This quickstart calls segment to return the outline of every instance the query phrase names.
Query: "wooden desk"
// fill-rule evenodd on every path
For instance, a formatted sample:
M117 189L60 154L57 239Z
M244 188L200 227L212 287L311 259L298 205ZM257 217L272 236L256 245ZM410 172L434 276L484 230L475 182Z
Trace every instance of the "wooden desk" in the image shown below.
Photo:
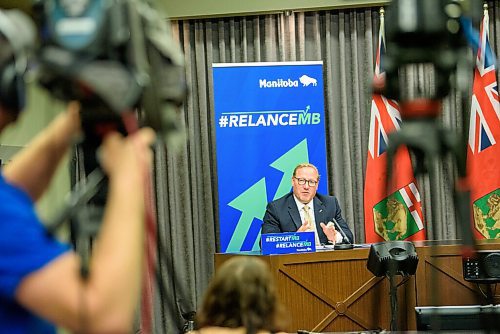
M257 255L269 265L277 283L279 297L291 317L287 332L296 332L298 328L316 332L357 331L373 329L390 329L390 320L391 316L388 279L374 276L366 267L369 251L368 247L343 251L326 251L311 253L280 255ZM471 305L480 303L485 301L476 285L464 281L462 277L461 246L450 242L416 244L419 261L416 274L403 283L401 276L396 277L396 284L404 283L398 288L398 330L414 330L416 326L414 307L436 305ZM244 254L215 254L215 269L232 256ZM485 242L479 245L478 249L500 249L500 243Z

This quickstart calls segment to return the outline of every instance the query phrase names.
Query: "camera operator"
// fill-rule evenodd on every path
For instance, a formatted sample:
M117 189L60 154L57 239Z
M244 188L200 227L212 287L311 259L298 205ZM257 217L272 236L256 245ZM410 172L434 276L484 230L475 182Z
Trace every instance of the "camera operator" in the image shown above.
M144 235L143 231L145 178L151 163L151 154L149 146L156 136L151 129L143 129L125 138L117 133L110 133L104 139L99 151L100 163L109 178L109 190L101 230L95 243L90 264L90 274L85 280L79 275L80 259L70 246L59 242L48 235L36 214L34 204L44 193L58 165L80 131L79 103L70 102L66 111L60 115L2 169L0 177L0 332L11 333L54 333L57 325L73 331L95 333L122 333L131 331L136 309L140 296ZM0 93L0 132L17 118L19 111L11 102L12 97L10 89ZM6 90L4 83L5 73L17 60L16 47L12 47L13 41L8 32L0 31L0 49L4 51L9 48L13 48L12 56L0 59L1 90ZM9 11L0 11L1 29L8 23L15 26L16 22L8 22L14 15ZM25 85L21 78L17 78L17 84L13 84L14 92Z

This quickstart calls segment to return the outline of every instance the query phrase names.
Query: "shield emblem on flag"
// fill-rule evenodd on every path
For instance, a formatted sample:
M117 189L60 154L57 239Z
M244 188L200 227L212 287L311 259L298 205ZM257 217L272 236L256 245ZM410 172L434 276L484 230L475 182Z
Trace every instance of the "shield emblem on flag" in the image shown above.
M500 189L497 189L473 202L474 227L487 239L496 239L500 238Z
M375 232L385 240L404 240L412 236L424 228L421 220L418 214L417 209L420 203L408 203L408 199L405 195L406 191L405 186L390 195L375 205L373 209Z

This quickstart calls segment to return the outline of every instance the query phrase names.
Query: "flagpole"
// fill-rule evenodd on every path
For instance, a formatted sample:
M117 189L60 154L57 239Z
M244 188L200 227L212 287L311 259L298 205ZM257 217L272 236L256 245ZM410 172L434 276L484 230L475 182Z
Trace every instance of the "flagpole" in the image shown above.
M380 49L383 43L385 46L385 21L384 17L385 11L384 7L380 7L379 12L379 17L380 21L379 26L378 47L377 58L376 62L380 65L382 55L382 51ZM376 65L373 86L374 84L374 90L382 90L385 84L385 77L380 76L381 69Z
M494 304L495 302L494 293L492 289L492 285L491 284L487 284L486 289L486 299L488 304ZM483 21L484 23L484 18L488 18L486 22L489 26L489 17L488 6L487 2L484 2L483 7ZM494 324L494 320L490 314L490 317L486 318L487 324L487 329L488 328ZM480 261L479 266L480 264L480 268L484 273L485 271L485 265L484 261ZM489 27L484 27L483 25L483 29L484 29L488 28L488 32L489 31ZM490 41L485 41L486 44ZM483 53L486 53L486 49L485 47L485 52Z

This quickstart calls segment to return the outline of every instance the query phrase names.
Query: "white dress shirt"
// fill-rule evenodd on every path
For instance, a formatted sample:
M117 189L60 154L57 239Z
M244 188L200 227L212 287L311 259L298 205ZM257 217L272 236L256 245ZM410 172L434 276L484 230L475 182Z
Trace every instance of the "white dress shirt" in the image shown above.
M314 231L315 233L315 241L317 246L321 245L318 234L315 220L313 200L306 204L303 203L299 201L295 195L293 197L296 203L301 219L302 223L306 222L305 221L304 216L305 213L303 208L307 205L309 206L310 213L311 219L311 227L306 231ZM335 243L341 243L343 240L341 233L337 230ZM334 225L335 231L336 229Z
M311 217L310 227L307 231L313 231L315 236L315 242L317 246L321 245L316 227L315 217L314 212L314 206L313 201L309 202L310 203L305 204L299 201L294 194L294 199L297 205L300 215L302 223L304 223L305 219L304 215L305 215L304 207L307 205L309 208L310 217Z

